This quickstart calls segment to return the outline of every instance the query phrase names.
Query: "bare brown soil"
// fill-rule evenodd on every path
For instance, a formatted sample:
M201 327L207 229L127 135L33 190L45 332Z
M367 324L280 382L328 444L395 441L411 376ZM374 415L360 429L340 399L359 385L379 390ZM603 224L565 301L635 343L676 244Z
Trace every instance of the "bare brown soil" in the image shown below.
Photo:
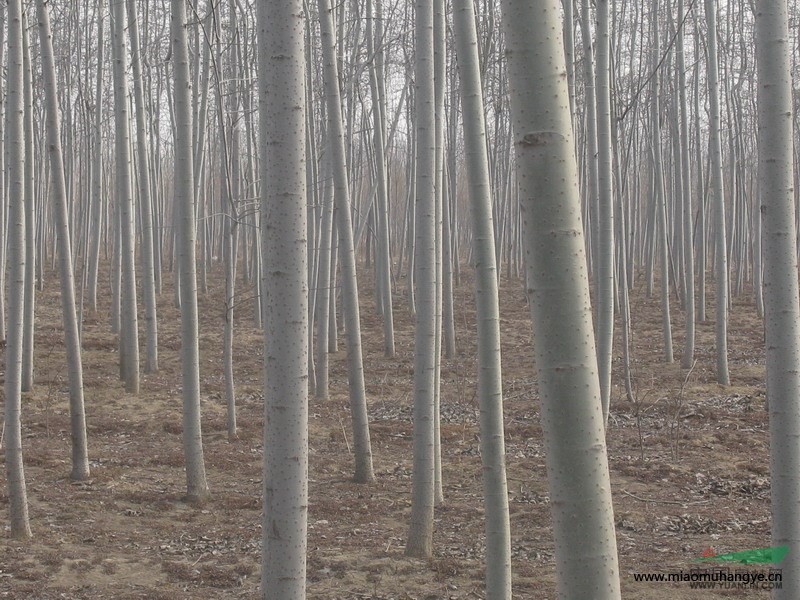
M212 499L199 508L183 503L178 321L168 275L159 303L160 372L143 376L140 395L126 395L117 376L117 345L108 325L109 293L102 293L99 313L88 316L84 326L84 364L92 479L81 483L70 482L66 372L55 274L37 298L36 349L36 390L24 398L23 435L33 540L20 543L0 534L0 597L23 599L218 599L258 597L263 406L261 335L252 327L252 303L238 306L235 342L239 440L227 441L222 379L222 281L209 282L214 293L200 299L204 442ZM768 442L762 326L748 297L734 299L730 328L731 387L715 384L713 322L699 325L696 366L688 378L678 364L664 364L659 302L637 291L633 299L636 402L628 402L616 385L608 431L623 597L640 599L740 598L767 593L738 590L693 590L685 583L634 583L633 573L689 570L707 546L723 553L770 545ZM436 513L435 556L429 562L406 558L403 553L410 507L413 322L401 293L396 300L397 357L383 358L380 320L375 314L370 277L361 278L365 359L377 482L369 486L352 484L344 343L332 358L331 398L323 402L311 398L310 487L308 574L310 599L483 599L484 534L477 418L474 306L471 274L467 267L456 297L458 358L442 361L442 426L446 504ZM519 281L503 281L501 298L507 447L515 598L555 599L554 554L528 310ZM683 346L683 317L673 298L673 326L677 361ZM9 521L5 483L0 488L0 525ZM618 334L614 367L614 384L623 381ZM709 297L709 319L713 319L713 297Z

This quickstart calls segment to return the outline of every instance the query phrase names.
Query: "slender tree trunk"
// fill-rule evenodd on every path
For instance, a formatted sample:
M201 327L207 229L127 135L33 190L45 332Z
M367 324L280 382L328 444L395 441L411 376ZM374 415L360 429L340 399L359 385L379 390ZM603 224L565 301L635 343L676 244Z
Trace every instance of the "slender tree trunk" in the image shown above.
M446 60L446 39L445 0L434 0L434 94L435 116L435 261L435 342L434 377L434 497L435 507L444 504L444 497L442 476L441 425L441 372L443 304L443 258L442 227L444 199L444 151Z
M233 199L226 204L226 215L227 219L223 241L224 245L225 291L225 319L223 339L223 366L225 386L228 438L233 441L237 436L236 401L233 361L234 321L234 310L236 302L236 293L235 286L237 269L239 229L238 222L238 216L234 208ZM237 149L237 144L233 143L232 148ZM236 133L232 132L234 137Z
M476 301L478 340L478 387L480 410L481 453L486 514L486 600L508 600L512 599L510 524L505 463L499 312L499 303L491 206L491 193L482 95L473 0L455 0L453 16L454 36L458 58L463 110L464 142L467 161L474 242L474 262L476 270Z
M456 358L456 346L454 306L453 294L454 262L458 260L453 255L453 224L451 220L451 207L456 204L455 188L453 185L455 178L450 176L449 167L442 179L442 193L443 201L442 224L442 322L444 353L445 358L450 359Z
M6 364L4 391L5 395L5 435L4 446L9 502L9 512L11 536L18 539L31 537L26 489L23 465L21 422L21 391L25 261L25 248L24 185L25 167L24 136L23 19L21 0L8 0L8 54L5 161L8 172L9 192L8 227L8 260L9 290L5 356Z
M374 207L377 220L376 284L379 289L381 311L383 319L384 339L384 352L386 357L393 357L395 352L391 278L391 264L389 238L388 197L385 148L385 129L384 108L379 91L379 82L376 62L383 54L378 47L384 40L374 40L373 27L372 0L367 0L367 41L370 52L374 57L368 67L374 117L373 138L375 153L377 196Z
M353 432L355 461L354 482L366 483L374 480L363 365L359 305L349 190L349 185L345 160L346 153L339 88L338 66L335 59L333 14L330 5L330 0L319 0L320 28L323 55L324 77L328 123L328 134L331 144L331 156L333 175L336 227L338 234L341 259L341 275L347 345L349 397Z
M563 50L559 0L505 0L501 3L508 58L511 104L526 244L527 292L530 299L548 475L553 520L559 596L565 598L620 599L620 588L610 484L594 343L575 160Z
M415 0L415 72L416 140L415 257L416 308L413 421L414 425L412 498L409 534L405 554L417 557L431 557L432 551L434 500L434 423L436 315L435 214L436 193L435 186L434 44L434 0Z
M24 117L25 139L25 220L26 239L25 262L25 287L24 298L22 371L21 390L25 392L32 391L34 386L34 336L35 302L35 251L36 247L35 230L35 186L33 99L33 78L27 22L27 17L23 15L23 46L24 100L25 108Z
M323 170L325 174L322 193L322 213L319 243L319 268L317 276L317 311L315 316L317 333L317 357L315 365L316 382L315 387L315 397L322 399L328 398L329 390L329 359L328 347L330 296L333 286L333 279L331 275L331 255L333 230L334 202L334 188L327 180L331 170L327 167L330 163L330 151L325 156Z
M698 313L697 319L701 323L705 323L706 319L706 214L706 192L704 184L702 151L703 147L700 130L700 119L696 117L694 131L695 143L696 191L698 203L697 218L697 229ZM700 115L700 70L701 60L695 60L693 96L694 114ZM699 11L695 8L692 12L694 29L694 56L701 56L700 32L697 15Z
M98 62L96 77L95 104L94 109L94 130L95 142L93 152L91 206L93 230L88 261L88 276L87 289L90 311L94 313L97 309L97 291L101 238L101 233L103 229L102 190L102 122L103 115L102 106L103 72L104 56L103 27L104 19L100 16L98 20L97 58Z
M800 554L796 550L800 545L800 506L797 501L800 490L800 443L796 434L800 429L800 346L800 310L798 289L793 171L793 110L787 2L783 0L756 0L756 37L758 88L759 174L761 198L760 209L763 217L765 329L767 354L767 390L769 402L773 524L772 543L776 546L789 545L790 551L786 558L776 565L784 574L782 587L773 591L774 600L787 600L800 597Z
M603 416L607 421L610 405L614 326L614 220L612 131L611 110L611 80L609 18L609 0L597 0L596 56L597 60L596 75L598 169L598 253L596 257L597 288L597 332L598 366Z
M595 83L594 56L590 23L591 23L590 0L581 0L581 31L584 50L584 83L585 101L584 106L586 123L585 123L587 175L587 180L584 192L584 199L587 204L589 225L586 229L589 241L587 248L589 252L588 260L594 281L595 294L599 293L598 284L599 280L596 264L599 237L598 170L597 107Z
M200 406L199 353L196 266L196 228L193 189L194 178L191 141L192 133L188 45L186 29L186 13L185 0L172 0L171 42L174 80L175 148L174 202L180 223L178 228L179 238L178 254L180 262L181 294L181 352L183 399L183 440L187 487L187 502L198 503L203 501L210 495L205 470L202 440Z
M76 307L75 290L67 200L64 170L55 65L49 14L45 0L37 0L37 14L39 25L42 74L45 96L47 145L50 158L52 185L53 210L56 220L61 299L69 382L72 458L71 478L76 481L89 478L89 470L84 403L81 350Z
M8 208L6 190L9 179L6 171L5 152L0 152L0 232L3 232L3 239L7 241ZM6 299L6 256L7 244L4 240L0 245L0 340L6 340L6 320L5 313ZM5 28L0 26L0 65L4 64L4 56L6 47ZM0 20L5 21L6 3L0 2ZM2 114L5 100L0 82L0 114ZM3 139L4 130L0 129L0 139ZM0 118L0 124L4 120Z
M653 193L655 228L656 235L652 239L654 248L658 248L660 275L662 315L662 327L665 362L672 363L674 359L671 325L669 291L670 271L668 245L666 197L661 143L662 143L660 119L660 100L659 95L661 86L659 81L658 66L661 57L658 15L659 0L653 2L653 17L652 66L654 73L651 85L651 115L653 162Z
M570 108L573 120L573 128L575 121L575 60L574 55L575 51L574 28L574 0L562 0L562 5L564 17L563 26L564 48L567 78L568 84L570 104Z
M693 213L691 167L689 140L689 119L686 89L686 71L684 55L684 25L679 22L676 43L676 68L678 72L678 98L680 138L680 170L682 187L680 191L683 201L683 236L684 250L686 335L682 363L683 369L690 369L694 361L695 335L695 299L693 237ZM684 18L684 0L678 0L678 18Z
M139 166L138 185L141 220L141 256L143 271L142 282L145 310L146 334L146 350L145 373L154 373L158 371L158 335L154 262L154 252L152 206L150 191L150 174L147 147L144 92L143 85L136 0L127 0L128 19L133 73L136 127L137 133L137 147Z
M306 584L306 543L308 500L308 308L306 232L304 46L304 16L301 0L265 0L258 3L259 73L262 177L262 230L265 286L264 293L270 300L267 305L264 336L265 344L264 518L262 528L262 544L261 597L278 600L304 599Z
M716 0L705 0L705 11L708 30L707 40L708 50L707 76L709 89L710 120L711 188L714 203L715 251L716 318L715 325L717 382L723 385L730 385L727 354L728 288L728 269L725 209L723 183L721 143L721 125L719 101L719 80L717 50L717 29Z
M306 164L306 185L309 195L309 210L307 216L307 253L309 265L308 272L308 287L311 292L309 300L308 370L309 378L309 394L316 394L316 367L314 357L315 351L313 330L315 325L316 301L316 291L318 287L315 280L320 266L317 250L317 240L316 215L319 211L320 195L318 183L319 179L317 167L316 130L312 111L306 111L306 126L305 131L308 154ZM314 76L312 47L312 28L308 25L305 29L304 41L305 47L306 106L311 106L314 92ZM309 4L305 1L304 10L308 21ZM262 307L262 319L264 309L265 301ZM259 287L263 289L263 282Z
M133 203L130 174L131 162L129 123L127 69L127 56L124 36L125 24L125 12L122 0L109 0L111 5L114 77L116 152L116 187L120 227L121 286L120 291L120 373L128 393L139 394L139 360L138 327L135 268L135 245Z

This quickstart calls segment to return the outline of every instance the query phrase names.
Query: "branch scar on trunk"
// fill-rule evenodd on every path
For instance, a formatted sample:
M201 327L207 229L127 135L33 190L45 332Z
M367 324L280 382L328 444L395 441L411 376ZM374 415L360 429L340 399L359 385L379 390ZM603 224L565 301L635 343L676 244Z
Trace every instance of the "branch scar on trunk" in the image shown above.
M537 132L529 132L524 135L519 142L519 145L525 147L534 147L543 146L552 140L560 139L565 141L565 137L561 133L553 131L541 131Z

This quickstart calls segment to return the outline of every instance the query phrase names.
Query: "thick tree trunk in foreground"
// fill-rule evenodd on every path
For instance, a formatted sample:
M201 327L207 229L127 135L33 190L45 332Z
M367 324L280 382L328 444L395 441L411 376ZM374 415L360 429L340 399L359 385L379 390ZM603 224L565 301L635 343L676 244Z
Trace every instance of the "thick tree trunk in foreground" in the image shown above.
M265 393L263 542L261 580L261 597L278 600L304 600L306 584L306 544L308 501L308 313L305 165L304 16L301 0L263 0L258 3L259 81L259 103L261 130L262 234L264 263L265 323Z
M537 366L555 543L559 596L565 598L620 599L620 590L614 522L589 295L567 83L563 75L565 70L558 0L505 0L502 4L508 54L512 113L523 217L528 288L534 331L534 347Z
M788 600L800 597L800 471L800 441L797 434L800 429L800 309L798 288L793 170L793 113L787 2L783 0L757 0L756 5L756 38L758 83L759 167L764 257L764 299L766 322L767 390L769 403L773 526L772 543L776 546L788 545L790 550L783 562L775 565L783 571L783 587L772 592L775 600Z

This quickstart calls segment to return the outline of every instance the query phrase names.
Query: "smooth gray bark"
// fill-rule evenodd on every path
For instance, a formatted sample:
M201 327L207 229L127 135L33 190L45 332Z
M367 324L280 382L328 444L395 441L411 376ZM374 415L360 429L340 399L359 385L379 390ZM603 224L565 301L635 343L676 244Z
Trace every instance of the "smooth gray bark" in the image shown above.
M417 557L430 557L432 553L434 502L434 423L436 315L435 212L436 195L435 186L434 44L434 11L433 0L416 0L414 29L415 49L416 174L414 263L416 291L415 298L416 313L414 367L413 454L412 504L406 554Z
M4 388L5 400L5 436L4 445L9 504L10 533L12 537L20 539L31 537L22 450L21 415L21 392L25 259L24 181L25 167L24 137L23 60L23 16L21 0L8 0L8 65L6 82L7 88L5 162L8 174L9 200L7 231L8 243L8 274L9 290L7 306L6 339L5 357L6 363Z
M708 30L707 37L707 75L709 99L711 174L711 191L714 209L714 229L716 305L715 324L717 382L723 385L730 385L727 352L728 290L728 266L724 193L723 184L721 138L721 124L719 100L719 73L717 53L717 29L716 0L705 0L705 12Z
M4 241L0 246L0 340L6 340L6 319L5 314L6 298L6 253L7 245ZM0 231L4 232L4 237L6 236L8 207L7 203L6 186L8 179L5 166L5 152L0 152ZM4 64L4 56L6 48L5 27L0 27L0 65ZM3 111L3 106L5 99L2 82L0 82L0 115ZM0 2L0 20L5 21L5 3ZM0 139L3 139L3 130L0 128ZM0 122L4 126L3 118Z
M139 359L137 306L135 268L135 244L133 200L131 186L131 162L127 68L127 54L124 33L126 25L123 0L109 0L111 6L114 91L116 189L120 230L119 243L121 266L119 350L120 348L120 375L128 393L138 394L139 388Z
M178 230L178 255L180 263L181 356L183 409L183 441L187 488L187 502L198 503L204 501L209 495L204 461L201 426L200 400L199 352L196 263L196 225L193 189L192 116L190 94L189 60L186 27L186 13L185 0L172 0L171 35L174 87L175 143L175 170L173 194L176 214L180 220Z
M141 49L139 39L139 27L136 8L136 0L127 0L128 24L133 72L135 115L137 138L136 148L139 168L137 180L142 228L141 235L142 286L144 301L146 332L146 346L145 373L154 373L158 371L158 333L155 280L152 205L150 190L150 172L147 148L146 121L141 59Z
M262 0L257 6L259 55L259 104L261 129L262 231L265 303L265 410L261 593L263 598L278 600L303 600L306 592L306 542L308 507L308 315L305 160L304 15L301 0Z
M652 24L653 37L652 46L652 68L655 74L651 82L650 117L652 132L653 188L653 201L656 236L652 238L654 250L653 255L655 260L655 248L658 249L661 295L662 317L662 332L664 344L664 359L668 364L674 361L671 324L669 290L670 274L669 253L667 229L667 219L666 196L662 150L662 139L660 119L660 100L659 96L661 87L659 80L658 67L661 57L659 25L656 19ZM653 2L654 15L658 15L659 0Z
M598 367L603 415L607 421L610 406L614 327L614 233L613 160L611 130L611 77L609 23L609 0L597 0L596 59L596 78L598 170L598 232L596 264L597 282L597 322L596 326Z
M435 507L444 504L444 497L442 476L441 439L441 367L443 322L443 242L442 244L444 195L443 184L445 176L444 171L444 150L446 61L446 39L445 0L434 0L434 95L435 117L435 329L434 416L434 497Z
M329 0L319 0L320 26L324 67L324 80L328 121L328 134L331 145L331 159L333 178L336 227L338 231L338 244L340 257L342 292L347 344L349 398L353 432L355 463L354 482L365 483L373 481L374 477L362 354L360 314L353 235L351 216L350 189L345 159L345 142L339 88L338 66L335 57L332 13Z
M486 600L508 600L512 599L510 522L505 463L499 301L492 218L491 192L486 143L486 134L473 0L454 0L453 27L461 84L464 136L473 230L473 260L476 271L476 295L478 362L478 388L480 411L481 453L486 521Z
M676 68L678 72L678 101L680 137L680 170L682 187L680 191L683 202L683 231L684 253L686 334L681 366L685 369L690 369L694 361L695 337L695 286L693 240L693 213L691 167L689 140L689 117L686 84L686 73L684 47L684 25L679 23L676 41ZM681 19L684 13L684 0L678 0L678 14Z
M580 23L584 54L584 86L585 100L584 104L585 118L585 137L586 141L585 158L587 170L586 188L584 192L584 200L587 204L588 219L589 223L586 227L590 244L586 247L589 251L588 262L590 266L594 265L592 272L595 293L598 293L599 277L595 262L598 254L599 227L598 164L597 114L596 86L594 59L594 51L590 25L591 21L590 0L581 0L581 19Z
M384 352L386 357L393 357L395 353L391 277L391 262L389 238L389 210L385 147L385 110L379 91L380 84L378 63L383 54L379 47L384 41L380 39L375 39L373 23L372 0L367 0L367 42L370 52L374 58L370 63L368 68L374 120L373 127L373 142L375 154L377 196L375 205L377 221L376 281L379 289L381 313L383 318Z
M328 398L329 390L329 359L328 345L329 323L330 297L334 282L331 276L331 254L332 246L334 207L334 191L333 186L327 179L331 173L329 152L327 157L323 160L325 165L322 171L325 175L322 185L323 189L321 194L322 204L322 212L319 241L319 268L317 274L317 285L315 322L317 334L317 355L315 363L315 382L314 391L317 398L324 399Z
M567 599L620 599L620 587L614 521L591 312L571 122L561 31L559 0L505 0L501 3L508 58L511 104L525 242L528 297L531 305L535 358L538 372L541 411L554 532L559 597Z
M103 228L102 191L102 121L103 117L102 104L104 49L104 43L103 26L104 20L101 16L98 20L97 41L97 55L98 61L96 77L94 116L94 139L91 190L91 220L94 225L91 229L92 233L88 261L87 290L89 305L89 310L94 313L97 309L97 292L101 239L101 233Z
M772 590L774 600L788 600L800 597L800 506L800 441L797 434L800 428L800 311L797 269L795 210L793 171L793 109L790 55L789 17L786 0L756 0L756 37L758 92L758 131L760 203L763 224L765 329L767 361L767 387L770 429L770 461L772 488L772 545L777 546L789 545L790 550L785 559L774 566L783 572L782 588Z
M88 457L80 336L76 309L75 286L72 258L72 247L64 170L59 103L50 20L45 0L37 0L37 14L39 29L42 64L42 78L45 96L46 122L46 141L50 160L51 190L56 228L60 277L60 291L69 382L69 402L71 429L72 459L71 479L84 480L90 476Z
M25 225L26 235L25 288L24 297L22 373L21 388L23 392L32 391L34 386L34 336L35 302L35 276L36 262L35 257L36 243L35 220L35 179L33 97L33 78L27 22L27 17L23 17L23 44L24 100L25 108L24 117L25 139Z

